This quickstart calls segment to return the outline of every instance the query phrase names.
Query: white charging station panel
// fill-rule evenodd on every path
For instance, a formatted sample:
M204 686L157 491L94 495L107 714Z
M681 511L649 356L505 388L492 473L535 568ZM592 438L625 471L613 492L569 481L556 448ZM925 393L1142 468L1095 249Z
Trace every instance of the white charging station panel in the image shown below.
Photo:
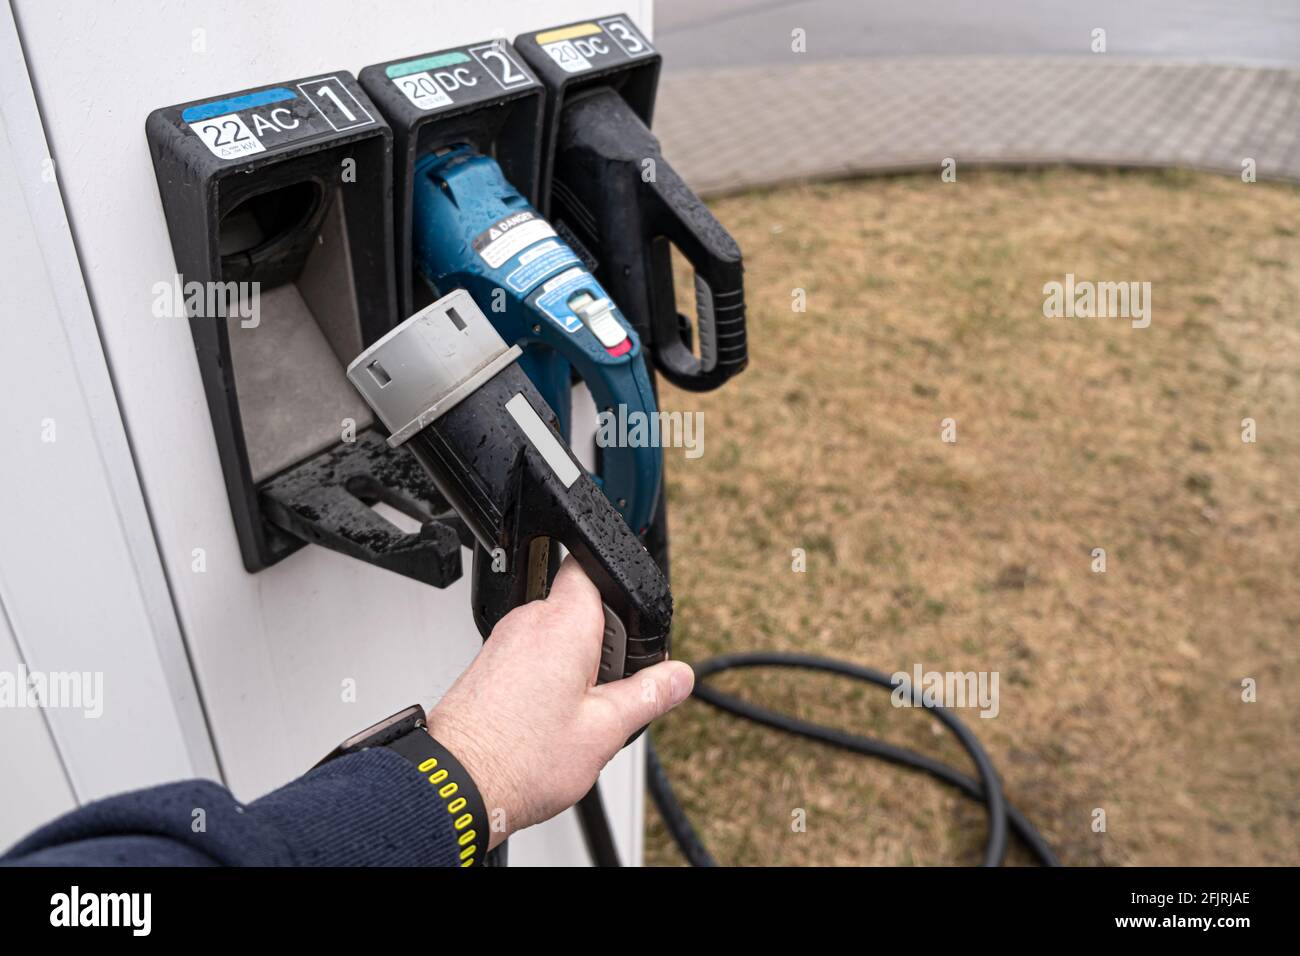
M112 734L66 722L6 723L0 746L21 735L34 756L27 771L49 799L35 807L30 786L0 792L1 843L69 805L130 786L218 772L240 799L252 799L298 775L342 738L412 702L433 703L470 661L481 641L470 615L467 578L441 591L318 547L307 547L254 576L242 564L187 321L155 316L156 287L174 280L175 267L144 131L144 119L153 108L336 69L352 71L409 53L516 34L587 17L625 11L649 35L653 0L501 0L495 3L319 0L309 3L126 2L13 0L13 22L24 60L5 64L6 87L26 66L67 221L58 238L75 245L75 259L61 264L94 321L118 411L86 424L111 451L106 483L125 559L113 572L129 581L141 634L121 636L109 620L102 628L105 706L116 708ZM640 862L643 820L643 747L639 742L615 759L601 779L622 859ZM571 812L511 839L511 864L582 865L588 859ZM60 634L58 622L12 618L0 630L0 655L39 657ZM60 569L61 592L0 596L5 601L72 601L105 569L70 560ZM28 484L23 501L35 511L92 507ZM29 198L40 191L38 167L17 171ZM159 699L113 701L114 687ZM69 336L90 333L67 322L68 303L62 305ZM129 466L139 485L125 488L122 475ZM75 544L75 526L57 529Z

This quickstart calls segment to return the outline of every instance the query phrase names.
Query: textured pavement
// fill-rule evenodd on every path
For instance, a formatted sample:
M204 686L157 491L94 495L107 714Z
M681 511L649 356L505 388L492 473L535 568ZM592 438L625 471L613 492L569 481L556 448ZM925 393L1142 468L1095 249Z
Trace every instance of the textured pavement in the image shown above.
M791 62L791 30L804 29L807 44L798 61L893 56L978 56L1091 55L1094 28L1105 29L1108 57L1172 58L1260 66L1300 67L1300 4L1289 0L960 0L653 0L654 43L670 70Z
M668 72L661 82L654 127L677 171L702 194L715 195L795 180L926 169L938 170L946 157L971 165L1097 164L1135 166L1177 166L1241 175L1244 158L1255 159L1257 178L1300 182L1300 70L1113 58L1111 57L900 57L820 62L788 67L748 66Z

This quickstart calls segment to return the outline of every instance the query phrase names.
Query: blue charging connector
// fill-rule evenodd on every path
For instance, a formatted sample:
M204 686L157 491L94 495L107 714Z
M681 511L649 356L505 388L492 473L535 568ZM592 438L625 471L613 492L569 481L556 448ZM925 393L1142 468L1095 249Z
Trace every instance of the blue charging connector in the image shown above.
M571 433L571 372L575 369L592 394L598 408L622 421L650 423L658 411L639 337L612 300L565 241L506 179L496 161L464 145L423 156L415 166L413 209L415 266L436 290L467 289L507 343L520 345L524 354L518 362L556 414L567 438ZM625 435L601 449L598 482L631 529L643 535L653 518L663 475L660 448L627 442Z

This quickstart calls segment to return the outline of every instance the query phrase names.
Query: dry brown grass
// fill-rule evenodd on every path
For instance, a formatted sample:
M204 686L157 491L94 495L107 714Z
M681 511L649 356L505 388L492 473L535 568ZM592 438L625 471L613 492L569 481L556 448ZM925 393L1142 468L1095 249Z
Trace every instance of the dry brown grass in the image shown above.
M1008 797L1033 819L1068 864L1298 864L1300 563L1300 190L1199 174L1053 171L965 173L957 185L926 176L810 186L727 199L715 207L746 253L752 367L725 389L705 396L665 389L664 407L705 411L705 455L694 462L668 452L678 656L689 661L727 650L796 649L846 658L881 669L998 670L1002 713L991 721L964 714L999 766ZM715 854L726 863L928 864L978 862L984 837L981 809L924 777L742 724L693 701L658 725L657 742L680 796ZM812 676L772 674L720 678L719 685L799 715L913 745L965 766L961 752L919 712L891 708L887 694ZM1155 314L1144 331L1120 319L1044 319L1042 285L1070 271L1082 279L1151 281ZM680 861L653 813L646 859L654 864ZM940 419L957 419L958 444L940 442ZM807 809L808 834L791 833L791 809ZM1240 441L1241 419L1258 420L1258 443ZM791 572L791 548L807 549L808 572ZM1106 548L1108 572L1091 573L1091 549ZM807 314L791 312L792 288L807 289ZM1242 703L1242 678L1258 681L1258 703ZM1107 833L1092 832L1092 810L1107 810Z

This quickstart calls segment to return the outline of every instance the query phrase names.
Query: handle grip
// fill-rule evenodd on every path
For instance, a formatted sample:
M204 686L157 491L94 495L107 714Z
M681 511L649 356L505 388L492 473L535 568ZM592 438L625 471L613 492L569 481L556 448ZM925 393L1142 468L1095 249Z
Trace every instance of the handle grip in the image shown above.
M544 594L554 562L547 541L558 541L572 553L599 590L607 614L599 681L616 680L668 657L672 604L667 582L648 552L556 433L556 419L522 371L513 363L499 372L469 397L411 438L407 444L479 540L475 552L471 600L476 624L484 638L510 610Z
M744 369L748 362L742 263L738 245L666 161L660 159L655 180L643 185L649 221L656 224L658 234L642 248L647 261L646 270L650 277L652 333L656 366L673 384L699 392L716 388ZM696 318L694 333L699 339L699 357L693 353L688 337L691 324L676 309L669 242L678 248L694 271Z
M564 109L552 187L553 211L598 258L598 276L629 317L663 375L678 386L697 392L716 388L747 367L747 345L741 252L732 237L664 158L656 138L617 92L605 86L575 96ZM700 356L694 355L689 344L690 326L676 310L670 246L677 246L695 272Z

